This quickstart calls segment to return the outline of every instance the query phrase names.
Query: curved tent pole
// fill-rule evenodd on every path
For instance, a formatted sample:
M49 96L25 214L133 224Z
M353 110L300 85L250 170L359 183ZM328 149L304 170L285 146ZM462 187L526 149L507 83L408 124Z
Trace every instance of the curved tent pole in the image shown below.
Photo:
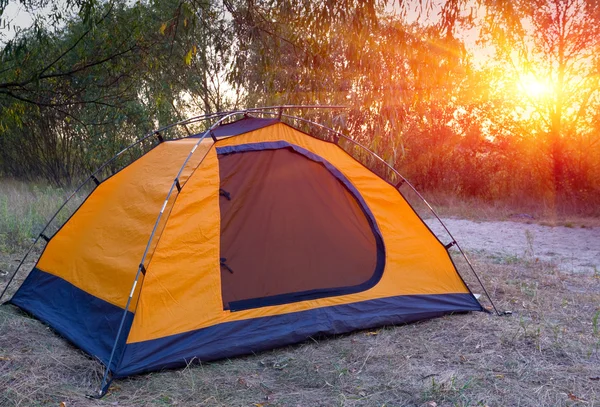
M180 184L179 179L189 161L206 136L210 134L214 128L230 117L237 115L246 113L245 109L240 111L234 111L227 113L213 124L210 128L206 130L194 145L186 158L182 164L169 190L158 215L150 235L139 266L135 276L129 296L125 307L123 313L111 352L100 387L97 397L102 397L106 392L110 383L108 377L110 370L110 366L114 358L115 352L121 336L129 308L135 292L136 287L140 277L140 274L145 273L145 268L144 263L149 252L155 235L170 198L176 188L179 192L182 187Z
M17 267L0 295L0 299L2 298L22 265L41 237L42 238L47 239L44 234L46 230L56 217L74 196L87 184L91 181L98 182L96 175L114 161L125 152L153 136L157 136L158 132L153 132L148 134L139 140L126 147L110 159L108 160L99 167L78 186L66 199L50 218L45 225L34 241L29 247L24 256Z
M191 124L210 119L231 114L242 114L250 112L262 110L285 109L295 108L302 109L327 109L346 108L342 106L333 105L329 106L323 105L282 105L280 106L272 106L260 108L252 108L243 110L231 111L226 111L200 115L185 119L170 124L148 133L143 137L124 148L111 158L102 164L75 189L63 202L46 223L42 230L36 237L34 241L28 248L25 254L20 261L17 267L9 279L6 285L0 294L0 300L1 300L28 256L41 238L45 238L44 233L49 226L63 209L81 190L88 182L93 181L97 183L96 175L112 163L124 153L148 139L155 136L162 140L160 133L177 126L184 126L188 132L186 125Z
M368 148L355 140L337 131L319 123L306 119L285 114L281 116L289 119L298 120L318 127L328 131L348 141L364 150L391 170L402 180L402 183L406 183L426 205L431 212L444 229L448 235L452 240L451 244L455 245L467 263L471 271L477 280L497 315L500 316L508 314L507 311L501 312L497 309L492 299L468 257L453 235L434 209L415 187L393 167L386 162L385 160ZM253 113L266 114L274 114L271 112L261 111L257 109Z
M260 113L269 110L278 109L276 110L295 109L347 109L349 106L339 105L278 105L274 106L265 107L249 108L244 110L249 113L255 112ZM269 112L268 114L274 114Z
M124 153L134 147L152 137L157 137L162 140L161 133L173 127L190 124L229 114L230 112L218 112L209 114L201 115L179 121L162 127L147 134L138 140L129 145L120 151L114 156L102 164L79 185L66 199L50 218L30 246L14 271L0 294L0 300L2 299L22 266L27 258L41 238L48 239L44 234L49 226L63 209L83 188L87 184L93 180L97 185L100 183L95 176L112 163Z

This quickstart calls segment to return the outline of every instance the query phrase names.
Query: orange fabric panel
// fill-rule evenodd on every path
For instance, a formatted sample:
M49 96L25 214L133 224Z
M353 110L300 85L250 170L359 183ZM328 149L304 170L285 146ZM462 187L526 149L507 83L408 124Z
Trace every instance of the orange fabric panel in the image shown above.
M51 240L39 261L37 268L62 278L88 293L117 306L124 308L149 237L170 187L185 158L197 140L184 140L176 142L164 142L98 186L79 209ZM135 297L129 309L135 311ZM137 284L135 296L137 297L141 284ZM189 175L189 171L185 171L183 179Z
M219 180L217 156L213 147L206 156L202 164L182 189L175 203L165 229L147 271L133 324L128 340L133 342L167 335L171 332L183 332L191 329L200 322L210 324L218 322L222 312L219 257L219 240L220 228L219 205Z
M399 295L424 294L467 293L467 289L455 270L445 249L429 231L406 202L394 188L367 169L336 145L313 138L284 124L276 124L256 131L218 141L216 146L234 145L273 141L287 141L321 156L344 174L360 193L375 217L383 238L386 252L386 266L380 282L369 290L352 294L234 312L224 311L222 306L219 259L219 177L216 151L212 149L182 191L176 202L147 274L128 343L159 338L225 322L295 312L315 308Z

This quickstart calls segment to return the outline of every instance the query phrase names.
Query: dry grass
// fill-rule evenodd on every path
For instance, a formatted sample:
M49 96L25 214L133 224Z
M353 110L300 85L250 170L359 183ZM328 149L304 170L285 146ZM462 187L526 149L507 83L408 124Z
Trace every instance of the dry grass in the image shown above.
M63 189L53 187L43 184L28 183L7 179L0 179L0 251L7 252L17 251L28 245L40 232L50 218L62 204L68 195ZM76 208L83 199L83 194L76 196L58 215L47 231L47 235L51 236Z
M490 202L475 198L468 198L460 197L454 194L441 192L426 192L422 195L435 209L442 218L451 217L482 221L511 221L531 223L536 223L547 226L586 227L600 227L600 207L588 208L567 207L563 205L562 209L557 209L533 200L498 201ZM401 191L414 206L419 214L427 218L431 216L425 205L421 203L414 193L405 186Z
M317 338L297 345L255 355L205 364L192 364L185 369L153 373L116 381L103 400L89 400L84 396L95 391L100 382L102 371L100 364L70 345L37 320L28 317L12 306L0 306L0 406L59 406L62 401L69 406L435 406L600 406L600 276L563 274L552 265L536 262L533 258L497 257L478 257L475 265L500 309L513 310L513 316L501 317L479 313L450 316L410 325L361 332L330 338ZM29 219L50 211L62 196L62 191L53 191L5 182L0 184L0 224L0 232L24 230L23 236L4 238L4 245L0 244L0 288L19 259L13 252L36 231ZM443 216L455 216L472 219L518 220L511 215L527 212L504 205L487 205L434 196L432 200ZM572 216L553 224L579 226L600 224L600 220L578 219ZM551 224L557 220L533 214L537 218L520 220ZM479 292L470 275L465 274L470 285Z
M406 326L390 327L329 338L317 338L298 345L244 357L199 365L193 364L185 369L153 373L116 381L108 395L100 401L84 398L99 385L102 370L99 364L68 344L41 323L24 315L11 305L0 308L0 406L57 406L63 401L68 406L432 406L600 406L600 339L598 315L600 300L600 279L596 276L560 274L553 266L525 259L477 258L476 265L499 308L513 310L513 316L501 317L479 313L449 316ZM12 260L4 256L5 265Z

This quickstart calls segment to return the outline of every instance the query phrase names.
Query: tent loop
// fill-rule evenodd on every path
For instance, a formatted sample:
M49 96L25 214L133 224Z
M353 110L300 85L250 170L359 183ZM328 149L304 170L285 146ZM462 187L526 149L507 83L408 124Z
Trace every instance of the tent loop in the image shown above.
M231 199L231 193L221 188L219 190L219 195L225 197L229 202Z
M224 268L232 274L234 274L234 272L226 263L227 259L222 257L220 259L220 266Z
M446 250L448 250L453 246L457 244L457 242L455 241L451 241L451 242L445 245L444 246Z

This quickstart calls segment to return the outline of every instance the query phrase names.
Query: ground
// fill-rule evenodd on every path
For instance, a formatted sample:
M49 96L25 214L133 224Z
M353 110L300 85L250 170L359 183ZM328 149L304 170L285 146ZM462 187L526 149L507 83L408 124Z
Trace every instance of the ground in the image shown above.
M101 400L86 399L100 384L102 369L100 364L68 344L40 322L28 317L10 305L0 306L0 406L114 406L509 406L599 406L600 400L600 227L554 227L518 222L476 222L448 218L448 226L471 256L475 267L499 309L512 311L512 315L500 317L493 314L475 313L448 316L405 326L390 327L325 338L316 338L297 345L249 356L203 364L192 364L184 369L153 373L116 381L107 396ZM0 281L4 282L19 256L0 254ZM455 256L459 268L475 293L482 293L463 261ZM429 220L434 230L439 227Z
M567 222L565 226L550 226L534 223L523 214L520 222L510 221L477 221L462 219L450 218L442 220L456 239L463 247L471 252L498 259L523 259L547 262L553 265L560 271L589 274L600 273L600 227L587 227L584 223L577 225ZM446 243L452 241L443 229L440 223L434 219L427 219L428 224L436 234Z

